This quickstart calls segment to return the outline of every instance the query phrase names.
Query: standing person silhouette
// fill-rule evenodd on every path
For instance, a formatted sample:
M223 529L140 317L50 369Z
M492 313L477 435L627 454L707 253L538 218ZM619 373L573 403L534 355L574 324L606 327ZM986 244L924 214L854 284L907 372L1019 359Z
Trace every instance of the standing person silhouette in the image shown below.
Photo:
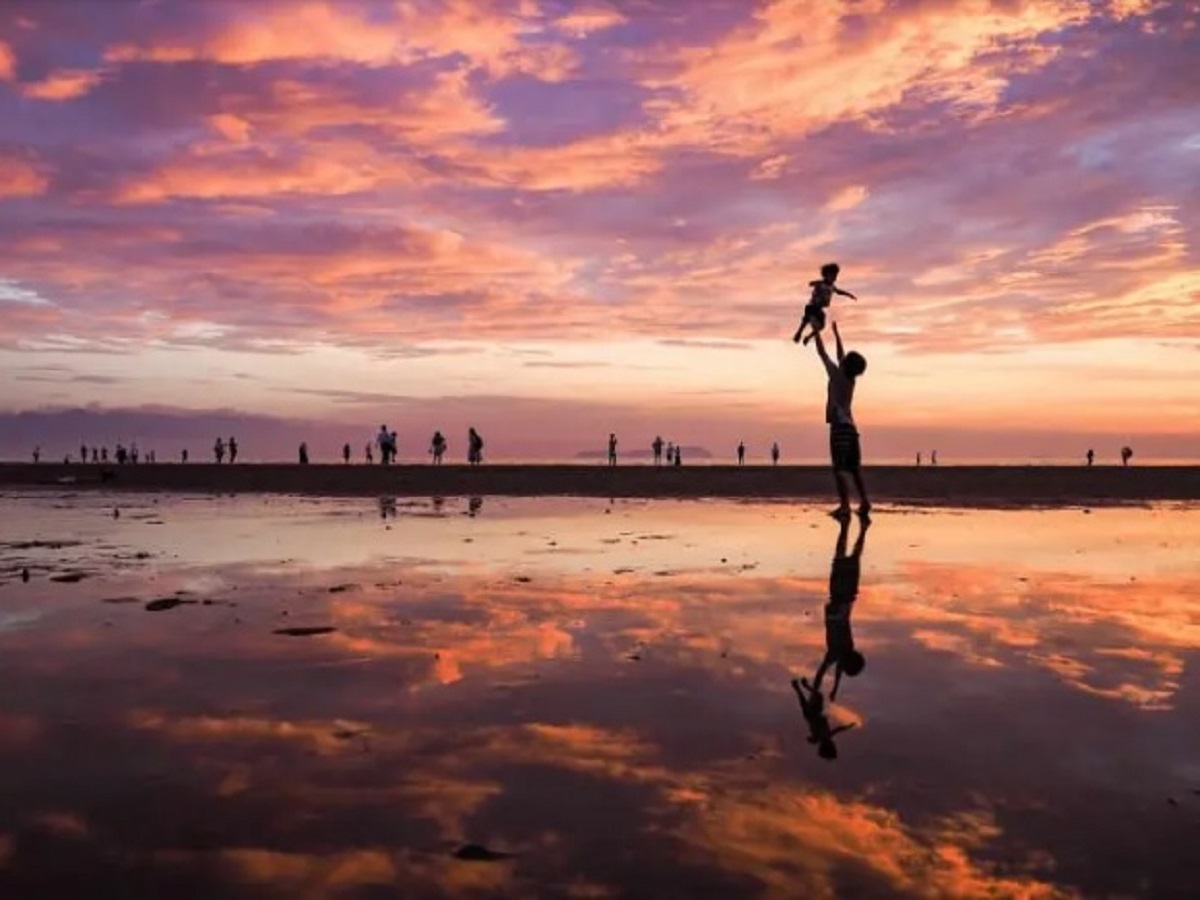
M351 456L351 446L349 443L345 443L342 449L342 453L344 464L349 464Z
M1094 450L1089 448L1087 451L1086 456L1087 466L1092 467L1094 463L1094 459L1095 455Z
M654 466L661 466L662 462L663 450L664 443L660 435L656 437L652 444Z
M473 466L479 466L482 462L482 453L484 442L477 430L473 426L469 428L468 441L468 463Z
M773 442L771 449L772 466L777 466L780 458L780 448L778 442Z
M1121 457L1123 466L1128 466L1133 456L1133 449L1128 446L1124 446L1121 450Z
M379 450L380 462L383 466L390 463L389 442L390 444L390 434L385 423L381 426L376 438L376 442Z
M613 467L617 465L617 450L618 442L615 433L610 433L608 440L608 466Z
M737 448L737 458L739 466L743 466L745 461L745 447L744 442L739 441Z
M231 436L228 441L229 459L231 464L235 463L238 455L238 443L235 437Z
M222 438L218 437L214 444L214 453L217 463L220 464L224 461L225 451L225 444Z
M819 757L831 760L837 758L837 747L833 740L836 735L854 727L854 723L831 728L825 708L825 699L821 689L823 679L831 666L835 669L834 684L829 695L829 702L835 702L842 676L857 677L865 668L865 659L855 646L851 625L851 613L858 594L861 575L861 558L870 521L865 517L860 520L859 533L852 551L848 555L847 548L850 526L848 517L839 520L839 530L829 577L829 600L824 609L826 652L810 683L806 678L793 679L791 683L810 731L809 742L817 745Z
M436 430L432 438L429 452L432 457L433 464L438 466L442 465L444 455L447 448L447 442L440 430Z
M830 447L831 461L840 503L833 515L839 518L849 516L851 511L847 479L851 479L856 487L860 502L858 513L864 517L869 515L871 507L861 472L861 454L860 437L853 417L852 406L857 379L866 371L867 363L864 357L855 351L845 352L836 321L832 326L836 343L837 363L829 357L819 330L812 335L818 355L826 369L828 380L827 390L826 421L830 428Z

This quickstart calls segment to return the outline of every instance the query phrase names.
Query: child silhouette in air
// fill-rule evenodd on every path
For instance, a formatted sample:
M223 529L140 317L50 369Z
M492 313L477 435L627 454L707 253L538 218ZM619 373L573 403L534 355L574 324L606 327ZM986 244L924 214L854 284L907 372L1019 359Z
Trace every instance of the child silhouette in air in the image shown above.
M801 322L793 337L793 341L799 343L803 337L803 342L806 346L817 333L825 327L826 318L825 310L830 306L834 293L857 300L854 294L836 287L836 281L840 272L840 266L836 263L829 263L821 267L821 279L812 281L808 284L812 290L810 298L804 309ZM812 329L807 336L803 336L806 325Z

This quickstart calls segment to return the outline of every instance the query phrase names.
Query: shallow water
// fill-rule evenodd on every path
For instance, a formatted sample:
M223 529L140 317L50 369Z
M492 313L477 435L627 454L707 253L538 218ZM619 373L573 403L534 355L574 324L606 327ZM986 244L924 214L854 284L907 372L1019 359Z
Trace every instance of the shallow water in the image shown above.
M0 508L0 897L832 896L1188 895L1196 882L1193 850L1200 838L1200 508L1021 511L882 510L864 537L854 522L839 553L840 526L817 509L781 504L519 500L371 503L337 499L5 495ZM850 670L849 641L866 666L838 684L832 660L805 720L790 679L814 680L830 646Z

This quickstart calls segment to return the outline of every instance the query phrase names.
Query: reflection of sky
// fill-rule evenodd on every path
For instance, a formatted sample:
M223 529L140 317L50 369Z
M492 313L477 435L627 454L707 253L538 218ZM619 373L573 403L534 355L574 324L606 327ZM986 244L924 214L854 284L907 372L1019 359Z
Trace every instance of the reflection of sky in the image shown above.
M868 663L828 707L832 722L857 725L839 737L840 759L830 764L815 755L787 680L812 674L826 650L823 614L837 525L813 510L754 504L602 502L485 500L475 519L454 499L436 519L426 503L383 521L373 504L343 500L118 498L124 514L113 521L110 499L9 498L0 541L0 896L56 896L72 872L89 872L94 889L117 897L136 871L152 894L187 884L193 895L343 897L385 885L409 895L529 895L567 884L586 897L644 890L775 896L883 895L940 896L1179 893L1191 880L1185 833L1200 827L1195 659L1200 637L1196 510L1158 508L1046 512L882 512L866 537L853 637ZM514 861L468 865L448 856L464 840L520 854ZM335 627L317 638L274 634L277 628ZM47 580L71 569L91 574L76 584ZM54 548L12 545L69 538L83 543ZM182 605L150 613L145 602L170 598ZM29 584L12 576L28 564Z

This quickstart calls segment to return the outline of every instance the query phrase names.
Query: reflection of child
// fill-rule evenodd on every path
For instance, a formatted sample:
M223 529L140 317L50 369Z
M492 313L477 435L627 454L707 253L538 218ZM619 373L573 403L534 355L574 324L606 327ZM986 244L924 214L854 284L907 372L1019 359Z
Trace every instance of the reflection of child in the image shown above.
M802 678L792 680L791 684L796 693L804 717L810 729L809 743L816 744L819 756L824 759L832 760L837 758L837 748L833 739L835 735L853 728L854 723L831 728L825 711L824 698L818 689ZM809 691L809 697L805 697L805 690Z
M824 328L826 320L825 311L831 304L833 295L837 294L857 300L856 295L835 286L841 269L837 263L829 263L821 267L821 279L808 283L812 290L809 302L804 309L801 322L793 337L793 342L800 342L806 325L811 327L811 332L802 340L806 346L816 333Z

